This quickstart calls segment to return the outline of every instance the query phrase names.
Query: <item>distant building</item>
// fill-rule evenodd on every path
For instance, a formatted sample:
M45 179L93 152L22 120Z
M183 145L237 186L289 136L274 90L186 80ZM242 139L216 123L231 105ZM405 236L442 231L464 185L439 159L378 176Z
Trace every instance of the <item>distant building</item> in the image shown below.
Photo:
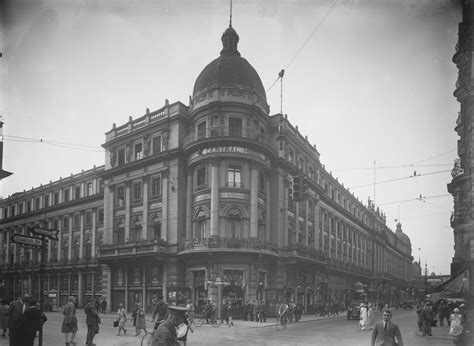
M283 114L270 114L263 85L257 72L237 51L239 36L230 26L222 36L223 48L219 57L208 64L198 76L189 105L165 102L163 107L108 130L103 146L106 152L105 165L31 190L15 194L1 201L1 278L6 284L5 293L12 298L27 291L37 294L57 290L61 306L69 295L77 296L81 307L89 296L106 297L112 310L123 302L129 311L138 300L150 310L154 297L162 294L168 302L183 303L190 298L199 309L209 297L219 306L224 298L232 299L238 315L246 301L265 301L269 313L274 312L282 300L297 301L308 311L329 300L345 304L357 296L370 301L401 302L412 296L412 260L410 239L403 232L399 222L395 233L387 227L385 215L369 200L367 207L321 164L318 151ZM11 234L28 232L27 228L44 222L46 227L60 230L59 241L49 243L46 272L39 287L38 252L10 243Z

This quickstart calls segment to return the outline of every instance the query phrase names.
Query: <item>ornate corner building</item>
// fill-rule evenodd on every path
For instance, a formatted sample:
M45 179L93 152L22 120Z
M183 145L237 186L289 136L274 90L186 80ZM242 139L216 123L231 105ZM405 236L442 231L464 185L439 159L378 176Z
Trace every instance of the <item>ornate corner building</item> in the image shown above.
M413 296L411 243L398 224L395 233L388 228L384 214L370 201L365 205L328 172L319 160L319 151L281 114L270 115L264 87L257 72L238 52L239 35L230 25L222 36L223 48L219 57L208 64L197 77L189 104L165 102L164 107L129 121L108 131L103 146L106 153L105 165L28 191L17 193L1 201L1 277L4 296L14 297L26 291L36 295L57 292L55 304L62 306L70 295L76 296L81 307L89 296L106 297L112 310L123 302L130 311L136 301L143 302L149 312L156 296L163 295L167 301L180 304L189 299L200 308L209 297L219 307L224 298L231 299L238 315L246 301L265 301L268 313L274 312L282 300L300 302L308 313L323 302L333 301L345 306L354 298L400 304ZM39 255L37 251L11 243L10 238L15 233L27 234L28 228L43 223L50 228L59 230L59 241L49 241L45 271L39 272Z
M458 42L455 49L455 53L452 59L458 69L458 77L454 94L460 105L460 110L456 121L455 130L459 137L457 151L459 156L455 161L452 173L452 181L447 185L449 193L453 195L454 203L454 211L451 217L451 224L454 234L454 255L451 265L451 274L453 278L467 270L469 274L469 293L470 301L474 300L474 269L473 265L474 259L474 216L473 193L473 170L472 165L474 161L473 142L473 128L474 100L472 56L474 48L473 42L474 36L474 5L472 1L462 1L462 21L459 25L458 32Z

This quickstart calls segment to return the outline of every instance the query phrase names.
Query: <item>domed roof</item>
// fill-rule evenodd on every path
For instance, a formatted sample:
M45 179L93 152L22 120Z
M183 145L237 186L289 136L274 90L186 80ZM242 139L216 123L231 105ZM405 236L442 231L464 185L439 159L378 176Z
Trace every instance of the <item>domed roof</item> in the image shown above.
M223 44L223 48L219 57L207 65L202 71L195 82L193 92L193 97L210 88L214 88L226 85L238 85L253 90L266 101L266 93L259 75L246 59L241 57L237 49L237 44L239 40L239 36L230 25L223 34L221 39Z
M411 244L410 238L402 231L401 224L400 222L397 223L396 236L405 243L407 244Z

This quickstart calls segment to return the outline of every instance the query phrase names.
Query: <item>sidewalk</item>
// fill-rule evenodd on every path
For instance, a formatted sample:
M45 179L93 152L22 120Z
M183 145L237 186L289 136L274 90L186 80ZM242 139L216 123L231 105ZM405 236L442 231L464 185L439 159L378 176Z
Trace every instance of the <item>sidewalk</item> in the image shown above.
M131 322L131 313L127 313L127 335L116 336L118 330L115 328L113 333L107 332L99 332L99 334L95 336L94 341L97 345L104 346L135 346L140 345L141 340L141 336L135 336L135 331ZM274 327L276 323L276 316L266 318L266 322L245 321L238 319L234 321L234 328L244 327L247 328L257 328ZM313 314L307 315L303 314L301 320L297 323L302 323L310 321L340 318L346 318L345 312L338 316L322 317ZM106 314L101 314L101 326L112 326L117 317L116 313L110 313ZM76 309L76 315L80 323L85 324L85 315L82 309ZM147 330L151 331L153 329L152 316L151 314L146 314L146 320ZM79 328L76 340L85 340L86 333L87 331L83 328ZM210 325L204 325L200 327L193 326L194 330L206 329L210 327ZM223 328L227 328L225 324L220 327Z

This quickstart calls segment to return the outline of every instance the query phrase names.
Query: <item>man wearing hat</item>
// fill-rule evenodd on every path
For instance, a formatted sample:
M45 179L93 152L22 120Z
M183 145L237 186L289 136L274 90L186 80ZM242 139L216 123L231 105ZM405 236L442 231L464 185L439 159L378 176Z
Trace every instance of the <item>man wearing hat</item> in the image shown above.
M185 323L186 319L186 314L187 308L183 307L173 306L169 306L168 309L169 314L167 318L164 322L160 324L154 335L153 339L152 346L177 346L179 345L176 328L182 323Z
M159 296L158 298L158 302L155 307L154 311L152 315L152 320L156 321L154 322L156 323L162 320L165 320L168 316L168 307L166 303L165 303L163 299L164 298L163 296Z
M24 294L23 299L19 296L16 301L12 302L9 307L8 311L9 321L8 319L9 336L10 346L20 345L22 341L21 338L21 328L20 330L21 319L30 298L29 294Z
M87 334L86 341L86 345L95 345L93 342L94 337L99 331L100 318L96 310L94 300L92 297L89 297L87 305L83 308L86 315Z

